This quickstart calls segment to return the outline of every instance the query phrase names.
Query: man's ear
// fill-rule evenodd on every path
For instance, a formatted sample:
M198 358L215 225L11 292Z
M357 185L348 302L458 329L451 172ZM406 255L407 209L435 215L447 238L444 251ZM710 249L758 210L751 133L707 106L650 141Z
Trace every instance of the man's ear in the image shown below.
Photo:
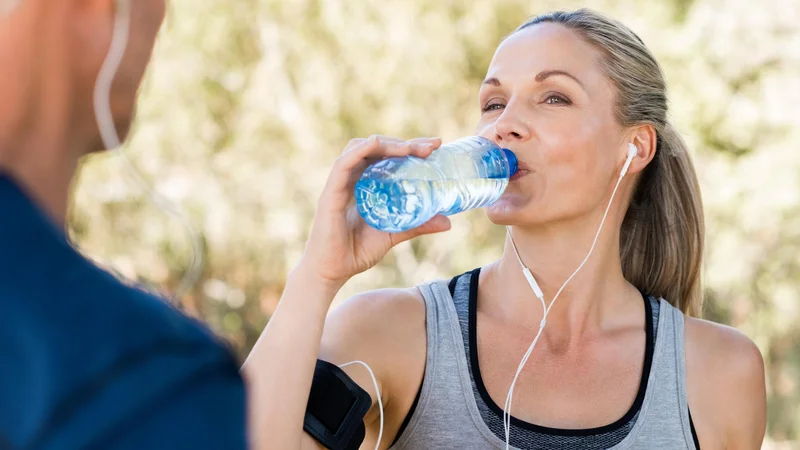
M101 29L108 30L110 36L110 31L113 27L116 9L116 0L66 0L70 5L70 20L77 28L91 32Z
M74 66L74 70L78 71L80 79L94 81L101 66L107 55L114 27L116 8L114 0L66 0L70 5L69 11L70 37L73 41L72 48L76 49L71 56Z

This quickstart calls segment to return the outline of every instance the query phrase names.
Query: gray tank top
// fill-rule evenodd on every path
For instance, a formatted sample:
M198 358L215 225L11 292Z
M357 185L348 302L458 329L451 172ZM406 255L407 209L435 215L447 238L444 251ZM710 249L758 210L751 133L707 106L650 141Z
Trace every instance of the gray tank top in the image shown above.
M427 350L426 369L417 405L402 434L391 448L395 450L445 449L505 449L505 442L487 425L474 395L474 386L456 306L445 281L437 281L419 286L426 306ZM686 397L683 343L683 314L661 298L652 361L645 394L636 418L628 428L627 433L612 449L680 449L697 450L693 440Z

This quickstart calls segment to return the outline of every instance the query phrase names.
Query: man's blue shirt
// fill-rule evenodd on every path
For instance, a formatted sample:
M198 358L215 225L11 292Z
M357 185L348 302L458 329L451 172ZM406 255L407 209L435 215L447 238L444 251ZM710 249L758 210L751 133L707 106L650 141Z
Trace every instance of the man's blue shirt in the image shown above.
M73 449L95 448L124 449L246 449L245 422L245 394L235 358L205 328L155 296L125 285L87 260L69 245L67 238L11 179L0 173L0 448Z

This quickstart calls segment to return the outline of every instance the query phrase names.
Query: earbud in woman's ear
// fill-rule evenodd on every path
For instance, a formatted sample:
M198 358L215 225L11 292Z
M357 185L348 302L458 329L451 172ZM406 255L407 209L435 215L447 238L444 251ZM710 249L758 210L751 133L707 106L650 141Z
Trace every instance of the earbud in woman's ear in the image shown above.
M629 146L626 160L622 170L620 174L620 178L624 177L628 170L633 158L638 154L638 149L633 143L629 143Z
M627 156L627 159L630 160L638 153L638 148L633 143L629 143L629 148Z

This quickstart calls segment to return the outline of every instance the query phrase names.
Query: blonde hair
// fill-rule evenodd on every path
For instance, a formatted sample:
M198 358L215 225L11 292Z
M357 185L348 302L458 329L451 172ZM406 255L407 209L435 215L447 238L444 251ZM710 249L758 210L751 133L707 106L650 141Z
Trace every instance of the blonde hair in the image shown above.
M624 25L586 8L570 12L554 12L533 18L521 25L516 31L541 23L558 23L574 31L586 41L600 50L602 55L602 67L616 89L615 116L623 127L651 124L657 132L657 146L655 157L642 173L633 195L621 228L620 247L623 275L636 287L655 296L661 296L684 313L696 316L701 314L703 297L701 277L704 243L704 224L702 202L696 174L686 144L674 127L669 123L665 81L660 66L639 37Z

